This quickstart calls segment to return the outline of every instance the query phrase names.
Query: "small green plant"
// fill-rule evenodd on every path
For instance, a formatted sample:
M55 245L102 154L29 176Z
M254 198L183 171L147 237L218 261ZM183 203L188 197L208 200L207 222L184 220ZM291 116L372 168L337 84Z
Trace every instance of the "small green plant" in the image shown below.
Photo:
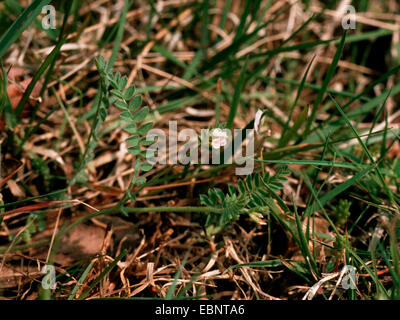
M286 166L281 166L272 177L267 171L262 177L259 173L253 175L249 175L243 180L239 180L236 189L233 185L228 185L228 194L224 194L223 191L217 188L208 190L208 195L200 195L200 201L208 207L218 209L222 209L221 212L216 211L209 214L206 221L206 226L208 230L215 233L221 230L229 224L237 220L241 214L247 214L254 220L259 223L263 223L262 217L269 213L269 206L268 202L271 200L272 194L283 188L283 183L288 180L286 177L290 172Z
M350 203L349 201L344 199L340 199L338 204L336 208L335 207L335 212L336 224L339 226L344 226L346 223L351 214L349 210L351 205L351 201Z
M123 129L131 135L126 141L128 147L128 152L135 156L134 174L129 186L123 198L121 199L120 203L122 206L129 196L132 201L136 201L135 197L130 191L134 185L141 185L146 183L146 178L139 176L140 171L147 172L153 167L146 159L147 152L146 147L153 143L153 141L146 139L145 135L153 128L153 122L144 122L149 113L148 106L142 107L142 97L139 95L135 95L136 90L133 85L127 87L128 79L126 76L122 76L119 72L114 73L112 70L109 70L108 65L101 55L95 62L101 77L102 96L99 112L101 120L105 121L108 109L112 104L122 110L120 114L120 120L127 125Z
M46 222L44 218L44 215L41 214L31 213L28 218L26 222L26 228L22 234L22 238L25 243L28 243L32 241L32 235L33 235L44 230L46 226Z

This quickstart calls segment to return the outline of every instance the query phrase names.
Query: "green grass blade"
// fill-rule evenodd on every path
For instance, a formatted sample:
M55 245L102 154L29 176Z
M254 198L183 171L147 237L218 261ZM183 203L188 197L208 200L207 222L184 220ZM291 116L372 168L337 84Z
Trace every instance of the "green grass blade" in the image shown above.
M187 68L187 66L184 62L180 60L170 51L164 47L160 45L156 44L155 43L151 49L159 53L167 59L177 65L185 69Z
M269 81L270 80L282 83L299 86L301 85L301 82L291 79L285 79L277 77L273 77L267 76L267 77L260 78L265 81ZM349 98L353 98L357 95L347 91L338 91L333 89L327 88L326 92L329 93L333 94L336 96L341 96ZM317 91L321 91L321 87L317 85L309 83L305 82L307 83L304 83L304 88L312 89ZM366 97L362 96L358 99L364 101L370 101L370 99Z
M225 27L227 20L230 9L232 5L233 0L226 0L226 2L224 6L222 15L221 16L221 20L219 26L219 27L221 30L225 30ZM222 37L218 36L218 40L222 39L220 38Z
M383 83L390 77L400 71L400 65L399 65L384 74L367 86L362 92L350 99L347 103L343 105L342 109L345 110L354 102L359 100L364 96L377 85ZM364 114L375 106L386 99L386 93L385 93L371 100L362 106L353 111L349 112L349 118L357 114ZM391 89L390 94L392 95L400 91L400 84L398 84ZM329 124L333 118L338 114L333 111L329 116L324 122ZM321 129L321 125L317 127Z
M387 291L383 285L379 280L377 276L368 266L351 248L347 247L346 250L364 267L367 272L371 277L374 282L379 289L381 293L385 294L386 297L389 298L388 292Z
M257 261L243 264L239 264L233 265L227 268L224 272L225 273L233 269L235 269L243 267L256 267L271 268L275 267L282 266L282 264L281 260L277 259L273 259L275 260L259 261Z
M310 266L311 267L314 274L317 275L319 274L316 263L313 256L311 254L308 245L308 240L305 235L303 231L303 228L302 223L298 214L297 207L294 201L293 202L293 203L295 218L297 228L297 232L299 236L299 239L300 249L305 260Z
M0 115L1 115L5 106L8 101L7 86L7 74L1 65L0 72Z
M376 164L372 156L364 142L361 138L357 131L351 123L349 119L342 109L333 97L331 95L331 98L344 119L349 127L350 127L360 144L365 153L372 164ZM391 191L388 187L378 166L376 166L376 170L379 178L382 184L382 186L386 191L387 194L392 201L394 201L394 199L393 195Z
M66 38L62 39L64 40L59 41L40 67L35 74L32 79L24 93L24 94L16 108L15 115L16 113L16 117L18 120L33 90L37 82L38 82L40 78L53 61L57 57L62 45L66 42Z
M203 0L202 4L201 13L201 30L200 43L204 56L207 56L207 52L209 47L209 32L208 28L209 24L209 16L210 0Z
M307 136L310 130L312 124L315 118L318 108L324 97L329 84L335 72L343 50L346 41L347 29L343 35L340 43L331 64L325 77L322 85L311 111L311 114L307 121L304 133L304 136Z
M35 0L29 7L25 9L21 15L18 18L10 27L7 31L0 39L0 60L9 48L16 40L24 30L28 27L38 14L40 14L42 7L48 5L52 0Z
M125 0L123 10L122 10L119 22L117 34L114 40L114 44L111 56L108 62L108 68L110 71L113 67L119 50L123 35L126 21L126 16L129 8L131 4L131 1L127 0Z
M289 124L292 117L293 112L296 106L304 87L305 82L307 78L310 68L315 58L315 56L314 56L308 66L300 84L297 92L295 100L292 105L289 112L288 119L282 131L282 134L280 140L278 144L278 148L286 146L289 141L290 141L291 137L291 136L287 137L286 134L287 129L288 131ZM293 134L296 133L299 127L305 119L302 119L298 126L295 130L291 130ZM308 112L308 106L301 114L300 116L301 118L305 110L306 114L302 117L307 116Z
M370 166L363 170L359 172L351 178L342 183L327 193L323 196L321 198L319 201L320 202L322 206L326 205L329 201L337 197L337 196L345 191L360 180L372 170L375 168L375 164L374 166ZM317 210L318 210L319 205L314 202L311 206L306 209L309 215ZM310 185L311 187L311 182Z
M239 103L241 94L245 84L245 76L247 69L247 60L241 71L238 81L236 85L235 90L227 120L227 128L232 128L235 116L236 116Z
M167 292L165 299L166 300L171 300L173 297L175 289L177 285L177 282L187 261L189 252L187 252L177 272L174 277L174 280Z
M126 249L118 255L111 264L107 266L99 276L90 284L89 288L88 288L79 296L78 300L82 300L87 297L87 296L94 287L99 284L102 279L107 275L128 252Z
M280 141L278 144L278 148L286 146L290 141L298 132L298 131L301 126L305 121L307 117L309 108L307 105L300 114L293 125L286 133L283 137L283 134Z
M68 300L72 300L74 299L76 294L78 290L83 284L84 281L92 268L94 264L94 261L90 263L84 271L80 278L79 278L78 282L75 286L70 295L68 298Z
M255 159L255 161L267 163L284 164L288 165L290 164L303 165L324 166L330 166L338 168L345 168L354 170L359 171L360 169L359 167L353 164L349 163L340 162L316 160L294 160L290 159L274 160L263 160Z

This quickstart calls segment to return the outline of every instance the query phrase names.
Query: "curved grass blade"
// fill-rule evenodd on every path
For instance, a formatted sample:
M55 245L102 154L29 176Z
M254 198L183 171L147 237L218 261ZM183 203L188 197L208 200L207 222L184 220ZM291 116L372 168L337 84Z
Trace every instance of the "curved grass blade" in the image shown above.
M227 124L227 128L232 128L235 116L236 116L240 98L241 93L245 84L245 76L247 68L247 61L246 61L242 69L237 83L232 101L230 110L228 115Z
M290 109L289 116L284 128L283 127L282 134L280 140L278 144L278 148L286 146L287 144L290 140L294 133L296 133L300 126L304 120L308 113L308 107L304 109L299 118L297 119L295 124L288 134L286 136L286 132L288 129L289 125L294 109L296 106L299 98L303 89L310 69L313 62L315 58L315 54L308 66L300 84L297 93L295 100L292 105ZM306 112L305 114L303 113Z
M35 74L32 79L24 93L24 94L16 108L15 114L17 119L19 119L24 107L26 104L36 84L40 78L49 66L52 64L53 60L57 57L60 50L62 46L66 41L66 38L62 39L64 40L59 41L40 67Z
M229 267L223 272L224 274L233 269L244 267L260 267L269 268L281 266L283 265L281 261L282 260L276 259L272 260L262 261L258 261L247 263L241 264L237 264Z
M335 72L343 50L346 40L347 30L345 30L340 43L328 71L320 90L316 99L313 107L311 111L311 114L307 121L304 133L304 136L307 136L310 130L312 124L316 115L318 108L323 99L329 84Z

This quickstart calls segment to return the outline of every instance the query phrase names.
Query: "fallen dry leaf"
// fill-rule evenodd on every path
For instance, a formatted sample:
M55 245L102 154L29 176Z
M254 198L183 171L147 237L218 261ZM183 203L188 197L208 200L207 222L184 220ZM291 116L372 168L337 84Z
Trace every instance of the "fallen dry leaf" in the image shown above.
M32 77L27 79L20 82L10 83L7 87L7 93L10 100L11 105L14 111L16 109L26 89L32 80ZM42 88L42 84L39 80L35 86L32 92L28 101L27 105L25 105L23 111L21 115L22 118L29 116L29 110L27 106L33 107L36 103L40 95L40 92ZM0 130L4 130L5 126L4 116L2 115L0 119ZM15 70L13 77L8 78L13 78L21 73Z
M57 253L54 258L54 262L63 266L81 260L90 259L101 252L102 246L104 240L105 234L104 228L92 225L82 224L74 228L60 239L59 245L57 249ZM32 250L29 256L44 260L47 258L49 246L46 246L41 248L33 249ZM54 229L47 229L37 236L33 237L34 242L44 238L48 238L52 236Z
M32 80L32 78L29 78L21 82L9 84L7 88L7 92L11 103L12 108L15 110L23 95L26 89ZM37 99L39 98L40 92L42 88L42 82L38 81L33 90L30 96L32 98L28 100L29 105L34 106L35 104Z

